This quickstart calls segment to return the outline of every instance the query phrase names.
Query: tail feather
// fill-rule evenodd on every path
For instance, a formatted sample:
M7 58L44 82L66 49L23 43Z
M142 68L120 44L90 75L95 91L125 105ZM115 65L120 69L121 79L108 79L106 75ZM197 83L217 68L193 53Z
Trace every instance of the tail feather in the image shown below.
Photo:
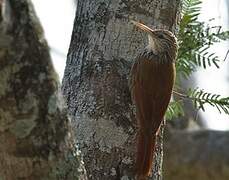
M141 131L140 131L138 136L137 155L136 166L137 176L142 178L146 177L150 174L152 166L153 156L155 148L155 143L156 135L152 135L152 132L148 133Z

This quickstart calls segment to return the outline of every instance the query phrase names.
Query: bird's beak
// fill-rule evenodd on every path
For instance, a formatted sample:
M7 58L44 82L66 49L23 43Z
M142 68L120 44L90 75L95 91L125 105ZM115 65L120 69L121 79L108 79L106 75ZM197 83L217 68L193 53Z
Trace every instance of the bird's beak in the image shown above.
M154 30L153 30L147 26L139 22L131 20L132 23L140 29L144 31L154 35Z

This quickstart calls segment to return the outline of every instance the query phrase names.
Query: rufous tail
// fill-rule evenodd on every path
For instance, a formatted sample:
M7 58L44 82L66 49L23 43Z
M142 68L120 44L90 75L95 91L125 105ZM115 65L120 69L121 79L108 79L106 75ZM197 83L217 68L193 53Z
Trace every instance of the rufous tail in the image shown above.
M136 175L138 180L143 180L150 174L152 166L153 156L155 148L155 145L156 135L153 135L152 132L145 132L142 130L140 130L138 136L137 154L136 165Z

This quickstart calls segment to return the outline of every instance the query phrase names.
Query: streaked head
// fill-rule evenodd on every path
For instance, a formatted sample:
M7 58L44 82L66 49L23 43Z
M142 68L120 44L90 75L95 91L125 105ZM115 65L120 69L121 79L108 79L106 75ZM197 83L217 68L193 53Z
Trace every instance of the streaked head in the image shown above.
M176 57L177 49L177 41L175 36L170 31L163 29L156 29L154 30L143 24L135 21L132 21L132 23L138 27L140 29L144 31L148 34L149 42L148 46L149 50L152 50L155 54L166 53L173 59L177 58Z

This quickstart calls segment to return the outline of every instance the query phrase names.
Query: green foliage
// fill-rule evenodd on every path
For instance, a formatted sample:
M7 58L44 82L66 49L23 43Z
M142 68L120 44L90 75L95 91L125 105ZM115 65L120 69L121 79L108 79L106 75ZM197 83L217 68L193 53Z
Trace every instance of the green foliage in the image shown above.
M229 97L223 98L221 95L204 92L203 90L200 90L197 88L193 90L191 89L188 90L187 97L193 100L194 104L195 107L204 111L205 111L204 106L204 105L208 104L212 106L217 108L220 113L223 112L227 114L229 114Z
M184 114L183 106L182 105L182 101L172 101L174 102L170 102L169 106L166 112L165 117L167 120L171 120L172 118L176 118L180 116L183 116Z
M213 65L219 69L219 57L214 53L209 53L208 51L212 44L221 40L225 40L229 39L229 31L222 31L221 26L212 26L214 27L208 25L203 22L198 22L198 16L200 13L200 8L201 0L184 0L183 3L182 19L181 20L180 27L178 35L179 48L176 66L177 68L177 72L178 76L184 77L188 78L196 69L197 67L201 67L206 68Z
M214 53L210 53L209 49L214 43L229 39L229 31L222 31L221 26L210 26L203 22L198 22L198 17L200 13L200 6L203 1L197 0L183 0L182 17L179 30L178 37L179 48L178 55L176 63L177 76L178 80L182 77L187 78L194 72L195 72L198 67L207 68L214 65L218 69L220 60L218 56ZM229 97L224 98L219 95L208 93L198 89L199 88L189 89L186 95L179 93L174 92L182 98L191 100L196 108L204 111L205 104L208 104L218 109L220 113L223 112L229 115ZM183 115L184 113L181 100L170 103L169 107L166 113L166 118L169 119Z

